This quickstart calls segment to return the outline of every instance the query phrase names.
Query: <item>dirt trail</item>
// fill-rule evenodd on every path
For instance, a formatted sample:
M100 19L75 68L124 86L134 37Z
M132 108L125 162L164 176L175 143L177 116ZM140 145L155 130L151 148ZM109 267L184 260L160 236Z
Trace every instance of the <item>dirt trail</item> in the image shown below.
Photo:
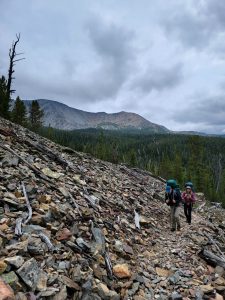
M184 299L194 299L199 292L201 295L203 289L213 290L211 284L214 279L213 273L214 269L208 266L205 261L200 258L198 254L201 249L203 244L207 244L207 239L205 234L211 233L212 234L209 223L197 213L193 213L192 225L187 224L183 213L183 209L181 208L180 216L181 222L181 231L171 232L168 226L169 222L164 226L164 230L161 230L157 238L157 242L151 250L152 256L150 260L153 264L156 272L156 276L153 280L153 288L155 293L159 295L163 299L163 293L164 289L177 293L185 297Z

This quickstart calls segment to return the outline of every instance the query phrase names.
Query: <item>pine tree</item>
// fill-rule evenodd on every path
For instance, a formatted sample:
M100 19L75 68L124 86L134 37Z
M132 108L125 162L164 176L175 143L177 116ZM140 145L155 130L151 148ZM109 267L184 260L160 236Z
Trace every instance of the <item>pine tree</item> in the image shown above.
M29 116L30 126L33 131L38 131L41 127L43 122L44 112L40 107L40 106L37 100L33 100L31 104L30 110L29 112Z
M12 115L11 117L13 122L14 122L23 126L26 126L27 124L27 114L26 107L23 101L18 97L17 97L12 111Z
M0 116L5 118L9 118L10 114L9 109L9 102L7 96L7 82L4 76L3 75L0 79Z

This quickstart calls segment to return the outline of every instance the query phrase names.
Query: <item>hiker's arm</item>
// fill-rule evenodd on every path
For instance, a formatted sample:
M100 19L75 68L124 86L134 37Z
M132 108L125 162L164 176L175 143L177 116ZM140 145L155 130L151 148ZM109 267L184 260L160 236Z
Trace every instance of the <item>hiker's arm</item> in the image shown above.
M182 202L185 203L186 199L186 194L187 193L183 192L181 198L182 198Z
M169 196L169 194L167 192L165 195L165 203L168 205L170 201Z

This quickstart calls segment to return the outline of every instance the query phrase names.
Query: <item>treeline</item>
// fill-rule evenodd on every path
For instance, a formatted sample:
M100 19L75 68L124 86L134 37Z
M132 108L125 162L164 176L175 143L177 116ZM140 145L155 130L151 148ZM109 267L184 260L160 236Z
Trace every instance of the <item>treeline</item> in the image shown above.
M194 184L196 191L200 192L204 192L207 198L212 201L221 202L225 205L225 138L196 136L173 134L154 134L134 133L115 131L108 131L91 129L87 130L61 131L50 127L41 129L41 134L62 145L70 147L78 151L89 153L98 158L115 163L124 163L132 167L137 167L147 170L165 178L176 178L182 188L185 182L191 180Z
M16 62L25 59L23 58L18 58L22 53L17 53L16 49L18 44L20 40L20 34L18 34L15 41L13 41L12 46L9 50L9 62L8 75L7 80L3 74L0 78L0 116L10 120L20 125L30 128L31 130L36 131L42 126L42 122L44 114L43 110L40 107L38 101L33 100L27 112L26 106L23 101L18 96L15 101L12 100L12 96L15 92L15 89L12 88L12 84L15 77L14 78L15 69L14 69Z
M44 114L44 111L41 109L37 100L33 100L30 106L27 110L26 106L19 96L17 97L15 101L14 102L11 98L7 98L6 89L5 89L7 82L4 76L2 76L0 80L0 116L7 119L12 121L13 122L28 128L36 132L42 127L42 122Z

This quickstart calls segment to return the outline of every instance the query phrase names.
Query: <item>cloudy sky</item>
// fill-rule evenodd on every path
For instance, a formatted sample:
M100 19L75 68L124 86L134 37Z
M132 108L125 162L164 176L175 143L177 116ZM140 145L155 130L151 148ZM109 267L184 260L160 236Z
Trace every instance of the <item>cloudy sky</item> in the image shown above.
M17 32L22 34L17 52L24 52L26 59L17 63L16 67L14 87L22 99L35 99L40 98L56 100L79 109L95 112L99 111L116 112L123 110L138 113L153 122L161 124L173 130L195 130L213 133L225 133L225 0L102 0L19 0L0 0L0 74L7 75L8 61L8 51Z

